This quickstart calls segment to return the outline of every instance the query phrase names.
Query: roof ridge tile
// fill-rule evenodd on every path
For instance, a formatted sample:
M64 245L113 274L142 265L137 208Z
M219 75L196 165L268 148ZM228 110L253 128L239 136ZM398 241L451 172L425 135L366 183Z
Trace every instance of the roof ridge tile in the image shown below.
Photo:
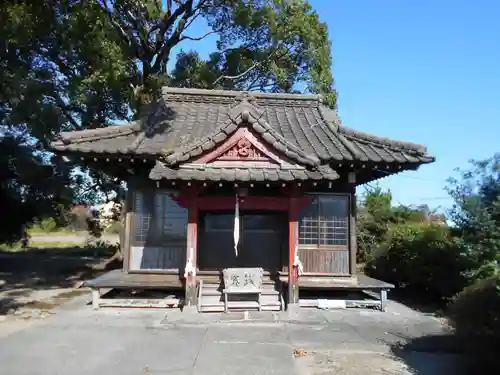
M136 121L125 124L108 125L104 127L92 129L86 129L75 131L61 132L58 138L60 138L53 143L61 142L65 144L87 142L94 141L92 140L106 139L128 135L139 131L138 121Z

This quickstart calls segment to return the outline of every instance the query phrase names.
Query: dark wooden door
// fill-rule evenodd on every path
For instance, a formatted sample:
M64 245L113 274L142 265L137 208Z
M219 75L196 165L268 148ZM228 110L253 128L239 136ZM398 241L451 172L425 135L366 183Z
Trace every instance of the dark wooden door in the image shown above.
M207 213L202 216L198 252L198 266L200 270L218 270L233 267L262 267L266 271L274 272L282 269L282 255L287 246L287 227L286 214L273 212L258 213L249 211L240 213L240 238L237 256L234 247L233 233L234 227L234 213Z
M275 272L282 269L282 254L286 239L286 216L280 213L245 213L242 218L242 234L239 247L238 266L243 267L262 267L265 271Z

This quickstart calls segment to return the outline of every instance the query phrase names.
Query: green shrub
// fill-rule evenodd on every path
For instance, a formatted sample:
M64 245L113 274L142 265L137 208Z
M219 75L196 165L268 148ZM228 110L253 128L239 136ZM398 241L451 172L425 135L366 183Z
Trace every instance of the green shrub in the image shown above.
M455 332L469 357L474 359L491 369L492 363L500 367L497 360L498 354L498 348L500 348L500 276L496 276L481 280L467 287L456 296L450 305L449 310L449 317L451 325L455 328Z
M121 234L123 229L123 226L121 222L120 221L116 221L107 228L106 227L106 231L107 233L116 234Z
M53 218L45 218L47 219L43 219L40 223L39 226L41 230L47 233L49 233L57 231L58 227L56 220Z
M456 296L450 305L450 310L449 314L451 322L455 329L457 334L466 336L477 335L483 337L490 337L500 340L500 275L483 280L481 280L467 287Z
M87 250L93 250L95 256L111 256L121 248L118 242L113 244L102 240L97 238L90 239L86 240L84 247Z
M424 295L430 300L434 300L450 298L460 291L466 284L466 278L464 274L467 268L467 262L459 243L452 238L447 227L443 225L431 223L411 223L395 225L390 228L386 242L380 246L377 254L366 265L365 272L371 276L394 284L400 288L406 288L410 293Z

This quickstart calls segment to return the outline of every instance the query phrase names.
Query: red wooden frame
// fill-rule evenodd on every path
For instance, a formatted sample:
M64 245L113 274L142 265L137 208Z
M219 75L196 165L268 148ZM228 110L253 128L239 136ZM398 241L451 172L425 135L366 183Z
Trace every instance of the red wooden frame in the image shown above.
M251 196L239 197L239 204L240 210L255 210L284 211L288 212L289 230L289 252L288 270L289 302L296 303L298 298L297 281L293 265L296 250L298 243L298 226L299 212L301 208L306 206L313 198L312 196L299 194L295 191L289 190L287 195L281 197L259 196ZM236 195L232 196L214 196L202 197L198 196L196 190L192 189L183 192L179 195L175 197L176 201L183 206L188 208L188 231L186 255L189 256L190 247L194 249L193 259L193 263L197 264L196 260L198 251L197 245L198 225L198 216L200 211L234 210ZM196 281L194 277L187 277L186 284L193 292ZM191 295L187 299L193 301L195 297Z

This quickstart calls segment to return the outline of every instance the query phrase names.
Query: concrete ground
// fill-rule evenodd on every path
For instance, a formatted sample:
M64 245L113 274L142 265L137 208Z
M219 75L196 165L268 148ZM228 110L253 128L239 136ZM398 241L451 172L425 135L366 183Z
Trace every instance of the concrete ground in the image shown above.
M445 329L437 319L416 312L394 302L390 302L386 313L367 310L339 310L335 311L303 310L294 315L286 313L250 313L246 321L242 313L220 314L191 314L174 310L130 309L102 309L94 312L86 303L89 296L79 296L46 314L12 316L0 323L0 374L18 375L85 374L115 374L126 375L150 373L170 375L191 374L209 375L284 374L321 375L330 374L375 375L379 374L406 375L458 374L458 359L451 355L419 352L408 352L395 355L391 349L398 343L414 337L439 334ZM12 327L15 318L25 322L15 330L1 328Z

